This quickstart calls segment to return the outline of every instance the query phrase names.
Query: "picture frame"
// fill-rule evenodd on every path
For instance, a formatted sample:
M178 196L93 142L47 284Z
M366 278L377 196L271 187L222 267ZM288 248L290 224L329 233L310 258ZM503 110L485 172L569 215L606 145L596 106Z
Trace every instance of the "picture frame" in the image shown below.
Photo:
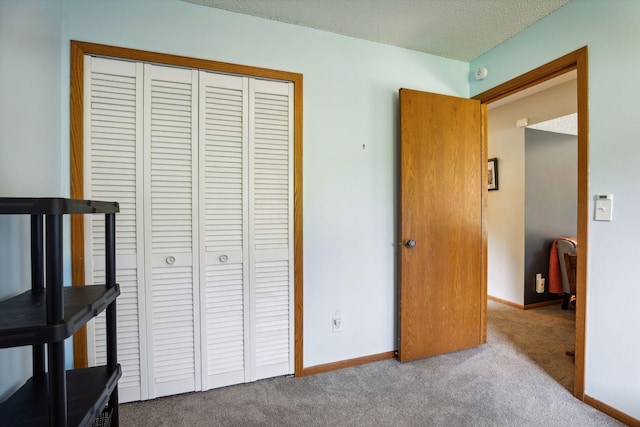
M498 177L498 158L492 158L488 160L488 191L499 190Z

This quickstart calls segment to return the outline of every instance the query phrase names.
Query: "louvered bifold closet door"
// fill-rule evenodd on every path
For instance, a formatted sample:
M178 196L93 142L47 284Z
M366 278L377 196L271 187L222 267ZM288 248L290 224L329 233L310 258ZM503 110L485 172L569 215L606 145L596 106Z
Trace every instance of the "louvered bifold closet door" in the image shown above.
M293 200L293 83L258 80L250 80L250 141L249 178L250 186L249 209L250 281L252 290L251 313L252 333L251 337L252 357L252 380L293 373Z
M248 112L247 99L248 78L200 72L200 163L202 238L201 244L203 256L201 275L203 279L203 317L202 321L204 388L215 388L245 382L247 378L247 340L248 316L249 294L246 288L248 274L247 217L248 193L245 189L248 182L247 162L248 158Z
M146 290L150 308L147 313L150 381L150 398L192 391L200 389L199 273L197 250L198 246L197 163L198 96L197 87L197 71L145 64L144 142L145 156L145 239L147 246Z
M145 312L143 285L144 281L144 269L142 224L142 96L142 65L131 62L85 56L84 121L84 198L120 202L120 212L116 221L116 276L121 292L117 305L117 322L118 360L122 367L122 376L119 382L119 397L121 402L147 399L146 350L140 343L145 341L145 331L140 322ZM83 216L85 227L85 268L87 285L105 283L105 267L104 216ZM104 312L88 325L88 359L91 366L106 364L106 345Z

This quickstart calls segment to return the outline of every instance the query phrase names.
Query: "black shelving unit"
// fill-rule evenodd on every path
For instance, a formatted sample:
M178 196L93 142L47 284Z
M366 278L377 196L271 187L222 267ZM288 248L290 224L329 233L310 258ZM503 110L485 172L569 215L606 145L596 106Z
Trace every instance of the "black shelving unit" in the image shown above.
M31 268L32 278L30 290L0 303L0 348L32 345L33 361L33 376L17 391L0 405L0 426L91 426L98 417L118 427L118 398L117 383L121 375L121 368L117 361L116 334L116 299L120 292L115 273L115 214L119 212L119 203L57 198L0 198L0 214L31 215ZM106 284L63 287L63 216L69 214L105 214L105 244ZM107 366L65 371L64 340L106 308Z

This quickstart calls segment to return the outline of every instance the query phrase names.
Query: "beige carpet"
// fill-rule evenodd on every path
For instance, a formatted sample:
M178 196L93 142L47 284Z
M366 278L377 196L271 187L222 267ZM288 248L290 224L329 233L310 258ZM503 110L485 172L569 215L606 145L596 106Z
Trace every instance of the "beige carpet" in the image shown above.
M617 426L621 424L574 398L568 390L572 387L573 363L564 353L573 346L574 313L563 311L557 306L527 311L522 311L489 301L488 343L477 348L402 364L394 359L302 378L277 378L220 389L122 405L120 409L121 426L474 426Z
M525 311L515 309L497 302L489 301L489 309L488 326L498 337L498 333L506 341L512 343L515 350L525 354L556 381L565 387L568 391L573 392L574 369L573 358L566 356L565 352L575 348L575 309L561 310L559 305L553 305Z

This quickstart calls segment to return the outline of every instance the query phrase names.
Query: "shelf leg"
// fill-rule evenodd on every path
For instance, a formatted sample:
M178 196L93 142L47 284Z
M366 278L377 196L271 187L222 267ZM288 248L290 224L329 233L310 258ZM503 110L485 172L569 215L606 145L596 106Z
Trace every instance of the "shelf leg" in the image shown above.
M106 309L107 341L107 365L110 371L117 366L116 325L116 304L114 300ZM118 395L117 384L110 396L108 405L113 411L111 418L111 425L115 427L119 426Z
M105 214L105 253L106 283L107 287L113 287L116 283L116 246L115 231L116 227L115 222L115 214Z
M116 244L115 233L116 227L115 218L115 214L105 214L105 238L106 272L106 287L113 287L116 283ZM107 348L107 365L110 370L115 368L117 364L117 343L116 320L116 302L114 301L106 308ZM113 411L111 419L112 425L116 427L119 425L118 396L118 388L116 386L110 397L108 405Z
M64 321L63 279L62 254L63 247L62 234L62 215L46 215L46 303L47 323L58 323Z
M44 249L43 244L44 240L43 231L43 217L40 215L31 215L31 259L32 291L44 291Z
M62 215L46 215L46 302L47 324L61 323L64 319L63 277L63 262ZM47 353L49 380L49 426L67 426L66 377L64 362L64 342L48 343Z
M44 292L44 262L43 215L31 215L31 267L32 293ZM45 348L43 344L32 345L32 357L33 375L34 379L43 379L45 372Z
M56 342L54 343L49 343L47 348L49 380L49 425L58 427L67 425L67 399L66 376L64 362L64 342Z

